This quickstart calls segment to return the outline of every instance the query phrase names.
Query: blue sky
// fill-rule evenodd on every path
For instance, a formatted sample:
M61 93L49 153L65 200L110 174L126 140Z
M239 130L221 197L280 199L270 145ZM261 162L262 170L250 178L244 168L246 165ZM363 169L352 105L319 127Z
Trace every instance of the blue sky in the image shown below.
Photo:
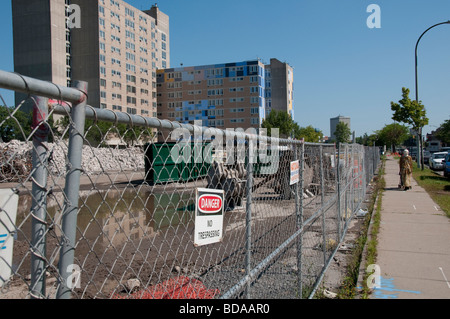
M259 58L268 63L272 57L294 66L294 99L295 121L302 126L311 125L322 130L325 135L329 135L329 119L341 115L351 117L351 129L359 136L381 129L384 125L393 123L390 102L401 100L401 87L408 87L411 91L410 98L415 98L414 65L414 47L420 34L434 24L450 20L450 0L282 0L278 1L258 0L158 0L158 7L170 17L171 67L186 66L242 61ZM422 39L419 46L419 98L425 105L431 123L423 129L425 133L432 131L450 117L450 25L442 25L431 30ZM1 49L0 54L0 69L13 72L13 54L10 0L0 0ZM366 22L371 13L366 11L369 4L376 4L380 7L381 28L369 29ZM127 0L130 4L141 10L147 9L156 2L145 0ZM0 91L9 105L13 103L12 94Z

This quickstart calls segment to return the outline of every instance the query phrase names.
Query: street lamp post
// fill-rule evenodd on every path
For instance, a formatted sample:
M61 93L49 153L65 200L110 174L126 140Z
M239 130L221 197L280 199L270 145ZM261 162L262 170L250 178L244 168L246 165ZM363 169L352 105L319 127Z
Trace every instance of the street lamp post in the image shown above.
M418 56L417 51L419 43L422 37L431 29L440 25L446 24L450 24L450 20L444 22L438 23L430 27L422 33L420 37L418 39L415 48L415 74L416 100L417 104L419 102L418 91ZM421 167L423 171L424 167L423 153L422 146L422 127L420 127L418 132L418 140L417 138L418 143L417 148L418 146L418 153L417 151L418 157L418 163Z

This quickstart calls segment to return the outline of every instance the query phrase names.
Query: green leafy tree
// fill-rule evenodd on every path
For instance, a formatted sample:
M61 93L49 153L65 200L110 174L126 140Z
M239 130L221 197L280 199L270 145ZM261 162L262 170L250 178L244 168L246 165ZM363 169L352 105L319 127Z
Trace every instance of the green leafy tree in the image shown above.
M285 138L289 137L293 134L295 127L295 123L290 115L286 112L282 111L272 110L268 116L263 120L262 124L262 128L267 129L267 135L271 137L271 128L278 128L280 136Z
M313 126L310 125L306 127L301 127L296 123L295 122L294 133L294 137L297 139L302 139L302 138L307 142L311 142L316 143L320 142L323 138L323 134L320 130L316 130Z
M383 146L384 145L390 148L393 148L393 151L395 151L395 147L404 143L407 139L411 137L408 126L403 125L396 123L392 123L394 124L385 125L384 128L377 132L378 137Z
M411 100L409 97L410 89L402 87L402 99L398 101L398 103L391 102L391 109L394 113L392 117L394 121L405 123L411 125L414 131L418 132L419 142L419 150L423 149L422 148L422 128L428 124L429 120L426 115L426 111L424 105L419 101ZM419 156L422 160L422 170L423 168L423 156Z
M341 143L350 143L351 131L349 127L346 123L342 122L340 122L336 125L336 129L334 134L336 137L336 141L338 144Z
M443 124L441 124L439 128L436 131L436 132L435 136L442 142L448 144L450 144L450 118L449 120L445 120Z
M14 112L15 108L13 107L0 106L0 137L3 142L9 142L14 139L17 140L24 141L28 138L31 133L32 119L31 114L23 112L19 110Z
M380 131L377 131L373 133L375 134L368 135L367 133L364 133L364 135L359 137L356 137L356 143L367 146L373 146L375 145L380 146L384 145L380 140L378 133Z

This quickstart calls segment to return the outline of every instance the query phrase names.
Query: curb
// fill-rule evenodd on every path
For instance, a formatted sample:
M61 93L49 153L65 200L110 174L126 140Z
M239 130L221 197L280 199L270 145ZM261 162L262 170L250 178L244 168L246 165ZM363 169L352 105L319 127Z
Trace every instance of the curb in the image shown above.
M358 294L355 299L361 299L364 281L364 277L366 273L367 265L366 266L367 258L367 243L371 241L372 238L373 218L378 208L378 201L383 192L379 191L374 201L374 205L370 217L369 226L367 232L367 237L361 256L361 260L359 268L359 273L355 289ZM384 164L378 168L380 170Z

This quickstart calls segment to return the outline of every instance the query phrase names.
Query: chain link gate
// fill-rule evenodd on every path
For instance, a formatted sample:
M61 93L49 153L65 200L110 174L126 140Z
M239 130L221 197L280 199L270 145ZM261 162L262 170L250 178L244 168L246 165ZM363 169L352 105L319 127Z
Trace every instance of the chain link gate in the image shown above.
M104 110L87 105L87 84L81 81L71 89L0 70L0 87L28 94L20 104L0 114L0 131L5 140L1 143L0 202L0 249L0 272L1 298L81 298L215 299L242 298L267 299L312 298L348 226L363 200L367 185L374 174L379 160L378 149L354 145L313 144L301 141L260 136L256 131L221 130ZM220 189L224 195L223 236L221 242L200 246L195 245L196 189ZM32 123L24 125L23 112L32 108ZM298 168L298 182L291 182Z

